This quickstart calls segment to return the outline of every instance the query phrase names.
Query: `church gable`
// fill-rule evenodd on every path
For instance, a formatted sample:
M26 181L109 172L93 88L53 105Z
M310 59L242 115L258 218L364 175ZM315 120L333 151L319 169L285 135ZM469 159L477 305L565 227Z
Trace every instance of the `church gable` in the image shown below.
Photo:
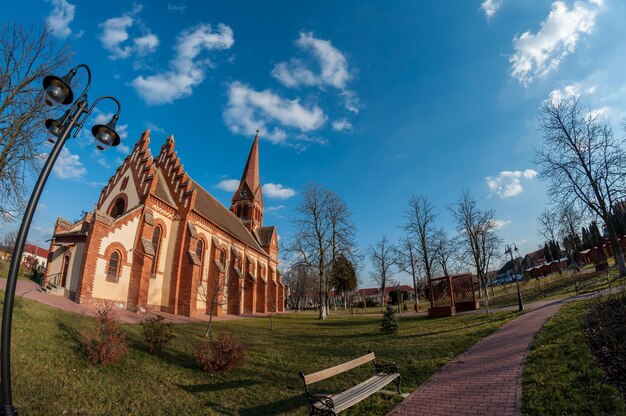
M143 203L150 190L151 185L155 176L155 169L152 157L149 149L150 135L150 131L146 130L142 135L140 139L135 145L130 155L126 157L122 165L117 169L115 174L110 178L107 184L102 190L96 209L105 212L110 215L116 210L115 204L121 205L120 199L124 201L124 211Z
M164 180L162 185L167 186L168 196L172 202L176 204L177 208L187 211L192 209L196 197L196 193L192 185L192 182L184 168L175 150L175 144L173 134L167 138L165 143L162 147L159 155L156 160L155 166L160 170L160 174ZM161 193L166 194L165 190L161 189Z

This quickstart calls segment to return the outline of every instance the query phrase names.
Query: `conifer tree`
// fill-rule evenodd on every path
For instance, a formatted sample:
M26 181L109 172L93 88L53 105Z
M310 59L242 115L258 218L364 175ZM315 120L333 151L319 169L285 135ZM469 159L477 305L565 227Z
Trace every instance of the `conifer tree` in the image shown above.
M395 314L395 311L393 307L389 305L387 305L386 309L383 315L383 318L381 324L381 334L390 334L388 335L396 334L398 330L398 325Z

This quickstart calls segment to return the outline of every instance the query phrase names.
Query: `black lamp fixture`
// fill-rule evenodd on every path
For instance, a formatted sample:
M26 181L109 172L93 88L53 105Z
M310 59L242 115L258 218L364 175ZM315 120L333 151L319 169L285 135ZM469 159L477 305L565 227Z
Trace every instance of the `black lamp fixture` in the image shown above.
M104 150L120 144L120 137L115 128L121 110L121 106L118 100L111 96L103 96L96 99L93 104L89 107L86 94L90 86L91 78L91 72L88 66L82 63L73 68L63 78L52 75L46 76L43 80L43 101L50 106L72 105L60 119L49 119L45 121L48 142L54 143L37 180L28 203L15 241L15 245L7 278L3 308L0 350L1 403L0 410L0 415L17 416L18 412L13 403L12 396L10 360L11 344L11 328L17 277L27 235L31 225L32 219L44 186L55 163L64 145L73 132L73 138L77 136L86 120L93 111L97 103L102 100L107 99L114 101L117 106L117 112L107 124L97 124L92 129L97 149ZM87 71L87 83L79 97L75 101L71 85L73 78L80 67Z
M519 252L517 247L515 243L511 243L506 245L505 251L505 255L509 254L511 259L514 275L516 270L516 266L515 261L513 257L513 251L519 259ZM518 308L519 312L523 311L524 307L521 292L519 285L519 275L516 275L515 278L517 290L518 300ZM520 274L523 272L520 270Z
M62 77L51 75L46 76L43 81L44 95L44 101L47 105L52 106L65 105L70 104L73 100L73 93L71 87L71 82L76 72L77 68L71 69L69 73Z

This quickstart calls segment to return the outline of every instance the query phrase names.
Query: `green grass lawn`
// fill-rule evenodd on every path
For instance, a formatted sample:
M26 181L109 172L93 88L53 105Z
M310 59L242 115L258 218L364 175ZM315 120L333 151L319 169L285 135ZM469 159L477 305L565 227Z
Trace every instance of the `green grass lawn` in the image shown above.
M108 367L90 366L81 351L79 341L80 333L93 325L93 318L72 314L25 299L15 312L13 344L13 379L15 404L22 415L214 415L249 415L308 414L308 406L298 373L302 368L307 374L365 354L370 347L381 361L395 360L399 365L403 380L403 391L408 393L456 356L515 316L511 313L466 315L434 320L418 317L400 319L400 331L396 337L378 335L380 317L333 315L326 321L316 321L314 313L287 313L273 317L273 331L269 325L269 318L252 318L214 323L216 332L227 330L236 334L247 347L247 365L226 376L209 375L198 370L193 353L203 341L204 323L174 325L175 339L159 356L149 355L141 337L141 328L137 325L123 325L130 344L129 354L121 361ZM398 396L377 394L348 411L346 415L383 415L401 400ZM342 390L371 376L373 367L367 366L319 384L322 392Z
M622 415L626 413L624 401L617 389L607 382L603 372L599 367L584 338L583 331L588 309L594 300L571 303L563 307L539 332L527 359L524 374L523 411L525 415Z

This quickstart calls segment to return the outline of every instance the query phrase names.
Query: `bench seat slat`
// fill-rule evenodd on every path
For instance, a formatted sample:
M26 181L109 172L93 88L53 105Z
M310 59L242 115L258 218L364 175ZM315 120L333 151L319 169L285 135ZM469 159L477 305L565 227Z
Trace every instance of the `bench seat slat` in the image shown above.
M330 396L335 404L334 412L340 412L359 402L375 393L400 376L400 373L388 374L381 374L376 375L353 387L343 392ZM317 403L316 406L321 409L326 408L322 403Z
M360 357L342 364L304 376L304 380L305 384L309 385L344 372L350 370L363 364L371 361L375 360L375 354L372 352Z

